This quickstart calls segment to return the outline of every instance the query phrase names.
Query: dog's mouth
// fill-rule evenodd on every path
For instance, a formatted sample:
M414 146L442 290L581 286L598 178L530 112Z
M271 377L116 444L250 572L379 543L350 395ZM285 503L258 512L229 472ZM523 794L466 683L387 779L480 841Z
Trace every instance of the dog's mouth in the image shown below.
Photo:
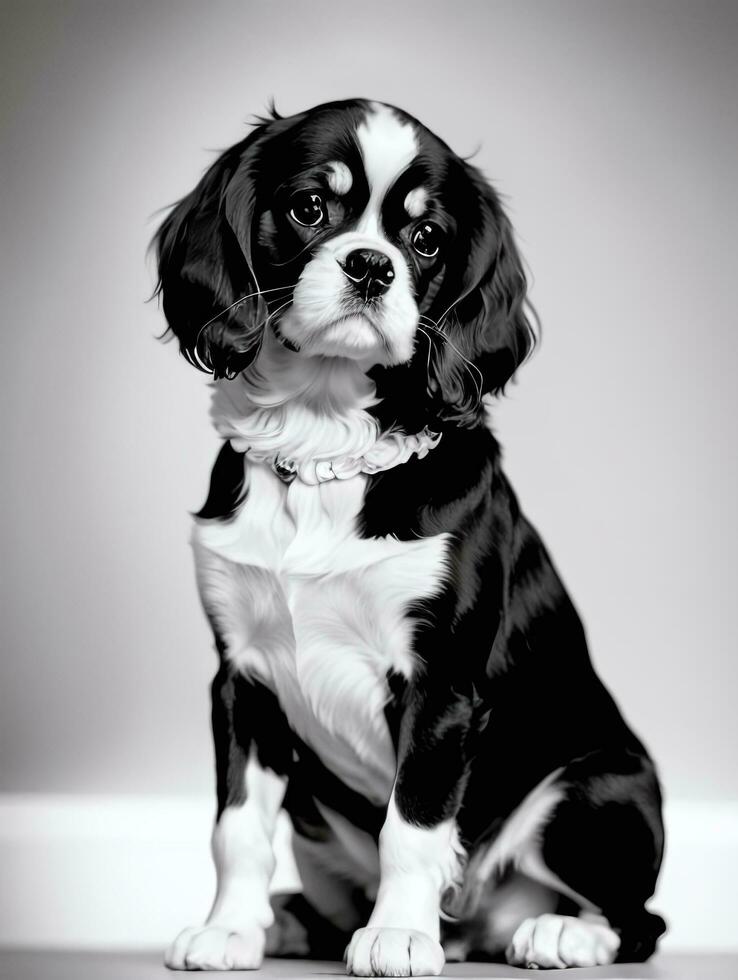
M337 355L341 355L342 328L345 328L346 337L353 331L359 330L363 333L367 327L374 340L374 344L366 344L367 348L373 346L382 350L385 354L389 354L389 344L386 335L369 310L365 307L344 311L321 325L312 334L307 343L301 344L287 336L279 321L272 321L273 333L282 346L294 353L304 351L310 354L310 349L316 346L323 348L323 342L335 343L337 347ZM327 353L324 348L320 353Z
M370 327L378 337L382 337L382 332L365 308L364 309L342 313L333 320L325 324L322 328L323 331L331 330L342 325L357 321L362 321Z

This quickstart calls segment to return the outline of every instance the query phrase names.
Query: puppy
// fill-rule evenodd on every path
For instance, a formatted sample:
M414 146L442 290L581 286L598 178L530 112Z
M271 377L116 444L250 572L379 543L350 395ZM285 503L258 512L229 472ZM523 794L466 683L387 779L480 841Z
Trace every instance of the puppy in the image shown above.
M523 514L502 469L498 445L485 423L483 397L500 393L532 348L534 335L526 304L526 279L511 228L497 195L481 174L409 114L384 104L355 100L328 104L285 118L274 114L216 160L193 191L174 207L155 237L164 313L186 359L214 375L212 419L223 441L192 536L200 599L213 630L220 664L211 689L217 776L217 814L212 840L218 890L206 924L180 933L165 960L174 969L257 969L266 953L345 956L349 973L360 976L437 975L448 958L506 958L512 965L538 967L588 966L650 957L665 922L644 907L654 890L663 850L660 791L654 765L593 669L580 620L538 535ZM277 907L269 899L274 823L283 806L290 816L303 892Z

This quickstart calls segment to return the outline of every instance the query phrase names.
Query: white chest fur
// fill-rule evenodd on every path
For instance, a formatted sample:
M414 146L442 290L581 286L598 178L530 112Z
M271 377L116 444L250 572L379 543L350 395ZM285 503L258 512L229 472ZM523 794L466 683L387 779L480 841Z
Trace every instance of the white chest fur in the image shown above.
M227 645L227 655L242 672L263 682L276 693L293 729L345 783L379 804L389 799L395 768L394 752L383 711L387 696L386 674L389 668L408 676L413 672L412 625L407 616L409 604L437 593L446 572L447 534L412 541L358 537L356 523L362 506L367 477L362 475L311 486L298 480L285 485L265 463L246 463L247 498L233 521L197 522L192 536L202 602ZM283 427L294 417L304 426L305 401L292 413L279 406ZM273 424L261 414L257 417L261 426ZM367 438L365 428L357 426L361 439ZM346 410L340 418L344 434ZM322 413L323 424L333 413Z
M363 540L356 534L356 518L362 502L366 476L309 487L297 481L286 487L264 464L248 466L248 497L233 522L198 522L193 535L199 585L204 605L226 641L229 659L244 673L263 682L276 693L293 729L339 777L375 802L387 802L394 775L394 753L383 712L387 696L386 675L390 668L409 677L414 667L411 650L412 626L406 615L410 602L435 594L445 574L447 534L406 542L390 537Z

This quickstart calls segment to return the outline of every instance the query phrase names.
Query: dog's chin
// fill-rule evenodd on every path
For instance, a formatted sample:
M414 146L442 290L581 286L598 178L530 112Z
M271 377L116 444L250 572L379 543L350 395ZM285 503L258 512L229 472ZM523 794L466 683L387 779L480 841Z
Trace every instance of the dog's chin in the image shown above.
M406 359L401 353L393 351L383 331L364 314L356 313L337 318L320 327L309 329L298 320L287 318L281 322L276 332L284 345L307 355L347 358L359 362L364 366L379 364L390 365Z
M314 352L329 356L337 356L360 360L386 353L386 341L376 326L363 314L353 314L341 318L321 330L314 338Z

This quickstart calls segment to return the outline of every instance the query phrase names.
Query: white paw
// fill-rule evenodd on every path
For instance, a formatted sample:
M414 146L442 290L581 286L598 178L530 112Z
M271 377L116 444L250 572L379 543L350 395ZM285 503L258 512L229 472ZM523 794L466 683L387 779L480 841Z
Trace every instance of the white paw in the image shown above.
M261 927L256 926L237 932L215 925L206 925L201 927L193 927L183 930L174 941L165 954L165 964L168 968L178 970L210 970L259 969L264 956L265 934Z
M357 976L438 976L444 965L444 954L440 944L421 931L396 928L377 928L365 927L355 932L346 952L347 973Z
M550 968L585 967L610 964L614 961L621 940L609 926L574 917L554 914L543 914L537 917L525 919L518 927L506 952L508 964L533 968Z

